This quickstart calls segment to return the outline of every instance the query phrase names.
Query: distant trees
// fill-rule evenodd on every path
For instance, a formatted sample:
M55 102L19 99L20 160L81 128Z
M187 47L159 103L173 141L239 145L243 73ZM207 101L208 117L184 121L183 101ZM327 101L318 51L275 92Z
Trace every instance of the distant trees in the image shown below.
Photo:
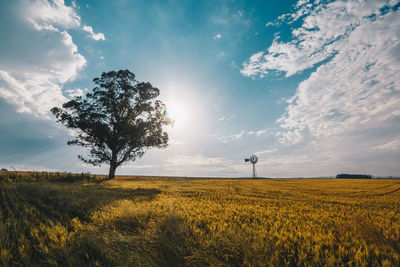
M135 75L127 70L105 72L93 81L97 86L84 97L78 96L63 104L62 108L56 107L50 109L56 118L68 128L78 131L75 139L68 141L68 145L77 145L90 148L89 159L80 155L77 157L86 163L94 165L109 164L109 179L114 178L116 169L123 163L141 158L147 149L154 147L163 148L167 146L168 134L162 128L172 122L160 113L164 105L160 100L155 100L159 95L159 90L148 83L135 81Z
M347 179L371 179L372 177L371 175L357 174L340 174L336 175L336 178Z

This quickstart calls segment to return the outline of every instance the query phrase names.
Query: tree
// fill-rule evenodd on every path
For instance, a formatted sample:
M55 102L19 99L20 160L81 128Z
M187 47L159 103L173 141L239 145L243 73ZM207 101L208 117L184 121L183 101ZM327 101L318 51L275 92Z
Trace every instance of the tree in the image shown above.
M68 141L67 145L78 145L90 149L89 158L78 156L82 161L96 166L105 163L109 163L109 179L114 178L116 169L123 163L141 158L146 151L152 147L166 148L168 140L168 135L162 127L172 123L169 119L162 115L163 103L155 98L159 96L159 90L149 83L135 81L135 75L126 69L104 73L93 81L97 86L85 96L77 96L63 104L62 108L55 107L50 110L58 120L68 128L75 130L76 135L73 140Z

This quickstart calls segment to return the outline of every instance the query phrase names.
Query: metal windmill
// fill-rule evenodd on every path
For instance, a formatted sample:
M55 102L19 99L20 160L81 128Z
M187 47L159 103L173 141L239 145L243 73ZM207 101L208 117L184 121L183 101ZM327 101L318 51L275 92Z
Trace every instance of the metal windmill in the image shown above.
M252 155L252 156L249 157L251 158L245 159L245 162L249 162L250 160L250 164L251 162L253 166L253 170L252 174L253 178L256 178L257 175L256 174L255 164L258 162L258 157L256 155Z

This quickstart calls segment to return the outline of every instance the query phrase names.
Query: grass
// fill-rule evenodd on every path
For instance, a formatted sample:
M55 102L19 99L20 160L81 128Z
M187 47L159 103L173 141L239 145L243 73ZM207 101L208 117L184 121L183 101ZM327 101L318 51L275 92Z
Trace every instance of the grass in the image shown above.
M289 179L271 180L197 179L145 178L125 179L119 176L116 180L99 182L95 179L85 179L72 183L41 180L35 183L29 180L0 182L0 266L28 265L45 266L258 266L393 266L400 265L400 180Z

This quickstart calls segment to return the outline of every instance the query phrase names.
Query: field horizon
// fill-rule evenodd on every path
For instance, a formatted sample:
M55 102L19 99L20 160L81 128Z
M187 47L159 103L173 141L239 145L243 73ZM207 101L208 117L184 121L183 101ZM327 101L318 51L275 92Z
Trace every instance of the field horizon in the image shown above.
M173 175L148 175L126 174L116 174L114 179L119 180L126 180L140 178L165 178L169 179L173 178L182 179L251 179L302 179L348 179L346 178L336 178L337 174L333 175L323 176L306 176L302 177L298 176L288 177L268 177L262 176L258 177L244 176L233 177L223 176L195 176ZM8 170L6 171L0 171L0 176L7 177L14 174L29 175L36 173L60 174L64 174L81 175L82 173L77 172L57 171L49 171L25 170L21 171ZM371 175L371 179L394 179L392 180L400 179L400 175ZM106 178L108 174L100 173L94 173L88 172L83 174L85 174L94 176L99 177ZM356 179L365 179L363 178L347 178L351 180ZM365 173L360 175L366 175Z

